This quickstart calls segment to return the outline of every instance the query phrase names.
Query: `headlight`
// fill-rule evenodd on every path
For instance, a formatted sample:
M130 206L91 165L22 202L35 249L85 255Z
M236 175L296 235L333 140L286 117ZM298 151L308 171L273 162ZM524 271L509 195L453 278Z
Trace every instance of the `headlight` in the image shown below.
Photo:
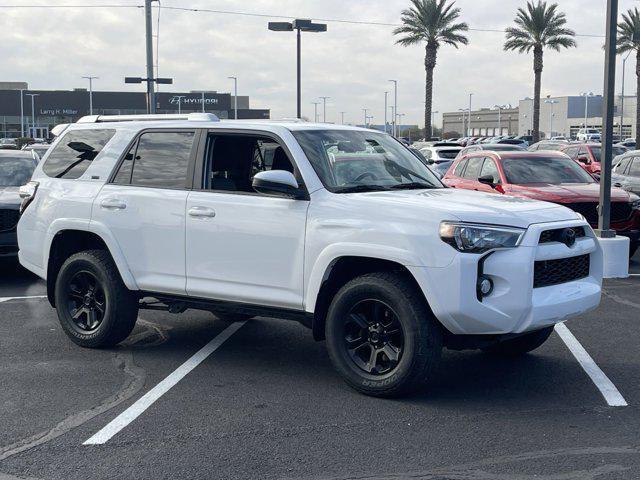
M640 210L640 199L631 202L632 209L636 210Z
M443 241L459 251L467 253L482 253L491 250L503 248L512 248L518 245L525 231L519 228L494 226L490 225L458 223L445 221L440 223L440 236Z

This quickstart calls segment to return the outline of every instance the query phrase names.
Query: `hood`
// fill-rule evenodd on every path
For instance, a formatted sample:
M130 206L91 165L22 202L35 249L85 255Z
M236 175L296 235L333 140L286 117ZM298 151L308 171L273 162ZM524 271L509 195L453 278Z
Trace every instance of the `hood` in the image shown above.
M560 203L568 203L584 201L599 201L600 183L570 184L554 184L538 183L540 184L516 185L512 185L510 193L516 195L534 199ZM611 192L611 200L620 202L625 201L630 201L630 194L621 188L612 187Z
M391 213L401 211L406 215L411 208L411 216L421 217L425 215L439 217L443 220L456 220L473 223L493 224L525 228L532 224L555 221L574 220L578 217L573 211L565 207L551 203L504 195L449 188L425 190L390 191L350 194L358 197L364 201L377 203L376 209L388 207Z
M0 186L0 207L13 206L19 206L22 201L19 195L19 187L10 186L8 187L4 187Z

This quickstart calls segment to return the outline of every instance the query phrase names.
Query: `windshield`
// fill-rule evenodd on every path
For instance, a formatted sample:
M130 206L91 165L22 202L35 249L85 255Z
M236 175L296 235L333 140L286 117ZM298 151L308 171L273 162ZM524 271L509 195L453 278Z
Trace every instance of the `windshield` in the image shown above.
M323 184L328 190L337 193L408 188L443 188L442 184L430 170L413 154L405 147L389 135L373 132L353 130L301 130L292 132L310 161Z
M517 184L523 184L546 183L551 184L574 183L593 183L596 181L587 172L574 161L568 158L543 157L520 158L504 159L502 162L504 172L508 183Z
M596 162L601 162L601 147L591 147L591 151ZM613 146L612 153L613 157L624 154L627 150L623 148Z
M2 157L0 160L0 187L16 186L20 186L24 185L30 181L33 172L35 168L35 164L33 160L29 158L10 158Z

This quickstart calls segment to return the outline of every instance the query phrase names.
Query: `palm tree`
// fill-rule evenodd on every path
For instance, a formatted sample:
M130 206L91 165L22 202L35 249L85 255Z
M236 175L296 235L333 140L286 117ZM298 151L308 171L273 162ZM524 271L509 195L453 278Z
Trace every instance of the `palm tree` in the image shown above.
M574 39L575 32L565 26L567 22L565 14L557 11L558 5L554 3L549 6L546 1L538 0L536 4L533 0L527 2L526 10L519 7L514 21L515 27L506 28L506 40L504 46L504 51L517 51L521 53L529 53L533 50L534 61L533 66L535 78L534 87L533 128L532 134L534 143L540 140L539 124L540 112L541 78L543 67L543 52L546 47L559 52L563 48L575 47L576 43Z
M635 51L636 55L636 78L637 84L636 127L635 137L637 142L640 140L640 12L637 7L622 14L622 20L618 25L617 52L620 54Z
M456 22L460 15L460 9L454 7L456 2L447 0L411 0L411 8L403 10L401 14L402 25L394 30L394 35L403 35L395 42L405 47L425 42L425 65L426 75L425 98L425 138L430 138L432 129L431 121L432 115L433 81L433 72L436 65L437 51L441 44L451 45L457 48L461 45L468 45L468 38L462 34L468 30L468 24L461 22Z

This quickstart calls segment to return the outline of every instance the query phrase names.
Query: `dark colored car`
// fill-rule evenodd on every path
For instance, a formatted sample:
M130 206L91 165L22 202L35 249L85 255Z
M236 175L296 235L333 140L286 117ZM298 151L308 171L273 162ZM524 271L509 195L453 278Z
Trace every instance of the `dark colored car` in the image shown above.
M640 151L632 151L624 154L616 159L617 163L613 168L612 177L612 183L615 187L619 187L638 195L640 195Z
M502 139L497 142L499 144L515 145L518 146L525 148L529 145L527 141L522 139L513 139L505 138L507 139Z
M583 215L594 228L598 225L598 206L600 186L595 179L575 162L559 152L497 152L485 151L471 154L456 160L444 177L442 182L451 187L529 198L561 204ZM640 239L640 199L637 195L615 187L611 191L611 227L620 235L629 237L631 241L631 256L638 247Z
M585 143L583 144L569 144L562 148L561 151L577 162L588 172L594 174L600 174L601 170L601 158L602 148L600 143ZM626 153L627 149L621 146L613 146L613 157Z
M19 211L22 200L19 195L19 187L29 182L37 163L37 156L31 152L26 152L4 150L0 152L0 257L9 257L16 256L18 251L16 228L20 215Z

